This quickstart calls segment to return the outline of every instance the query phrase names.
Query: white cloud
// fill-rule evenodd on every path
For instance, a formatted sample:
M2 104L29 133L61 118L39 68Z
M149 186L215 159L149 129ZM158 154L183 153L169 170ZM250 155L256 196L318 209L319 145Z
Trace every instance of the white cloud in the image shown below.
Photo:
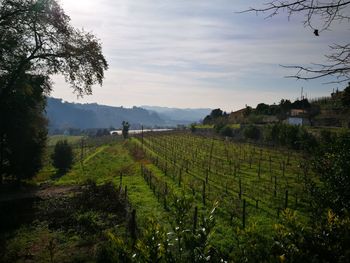
M153 0L89 0L81 1L61 0L62 6L71 18L73 25L93 32L103 43L103 51L111 67L107 73L103 88L95 88L94 95L84 100L102 104L131 106L149 104L188 107L206 106L236 109L247 104L253 105L260 101L270 102L277 101L284 96L292 98L301 85L310 90L315 96L325 94L331 89L318 86L320 82L296 82L282 77L290 73L277 64L307 64L311 62L322 62L328 46L335 41L346 40L348 30L340 26L337 30L326 32L317 38L300 24L300 19L296 18L289 22L283 15L266 21L261 15L257 17L253 14L238 14L233 11L242 10L260 1L198 0L187 1ZM75 97L63 82L56 77L56 85L53 96L75 101Z

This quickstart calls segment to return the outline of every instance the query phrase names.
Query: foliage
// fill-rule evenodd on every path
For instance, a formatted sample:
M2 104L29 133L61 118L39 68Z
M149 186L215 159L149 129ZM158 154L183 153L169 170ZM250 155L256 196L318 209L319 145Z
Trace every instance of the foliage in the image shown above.
M232 137L233 135L233 130L229 125L225 125L225 126L221 128L219 132L221 136Z
M246 106L244 110L243 115L246 117L248 117L253 111L252 107L251 107L247 105Z
M281 224L275 225L275 233L274 237L275 243L273 249L273 253L274 253L285 261L290 262L347 262L350 252L348 245L350 241L350 221L349 217L341 218L336 215L330 210L328 211L327 215L317 219L309 225L302 223L296 212L287 209L282 214L283 220Z
M2 0L0 4L0 110L0 150L1 154L0 167L0 179L4 175L13 175L19 179L33 176L41 166L41 159L46 137L46 121L43 115L45 104L45 95L49 94L51 89L49 75L62 73L78 95L91 94L91 87L97 83L102 84L104 72L107 68L107 63L101 52L101 45L92 34L80 31L69 25L69 17L63 11L55 0Z
M307 152L311 152L315 149L317 145L317 141L315 137L307 131L304 127L279 123L278 124L266 125L263 129L263 133L265 142L271 143L282 146L286 146L292 149L299 150L304 150Z
M132 257L131 252L128 246L123 240L119 238L111 232L110 231L106 233L107 239L107 241L99 245L99 246L96 253L96 262L99 263L123 263L134 262Z
M204 125L208 125L222 123L226 122L228 115L226 112L224 112L219 108L212 110L211 113L204 118L203 123Z
M331 140L323 142L315 155L313 165L316 172L319 175L323 185L319 187L314 186L312 190L319 206L332 209L337 214L341 215L350 211L350 135L348 132L334 137Z
M245 138L254 140L258 140L260 137L260 131L258 127L254 125L249 125L245 127L244 126L243 133L245 137Z
M129 128L130 126L128 122L124 121L122 123L122 134L125 140L126 139L128 138L129 131Z
M107 63L101 52L101 45L93 35L73 28L69 23L69 18L64 12L55 0L45 0L41 1L25 0L5 0L1 2L0 17L1 52L0 63L0 77L6 80L4 85L1 89L1 95L9 94L15 89L15 85L21 75L27 72L34 72L38 74L46 76L59 73L63 74L76 92L80 95L85 94L91 94L91 86L97 83L102 84L104 72L107 68Z
M190 129L192 133L196 132L197 129L196 124L197 123L193 123L190 125Z
M142 237L137 243L135 249L136 253L135 262L146 262L150 263L157 262L171 262L173 257L170 250L171 242L168 237L168 234L162 226L153 219L149 219L146 225L146 227Z
M350 107L350 82L349 82L347 87L344 89L341 100L343 105L343 106L348 107Z
M268 105L264 103L259 103L256 108L255 110L257 114L268 115L269 113L269 105Z
M72 166L73 162L73 152L72 148L65 139L62 141L58 141L55 146L54 151L54 152L51 157L53 162L53 166L57 169L60 174L66 173Z
M190 262L217 262L221 259L219 254L217 250L211 243L212 236L214 232L215 224L216 226L215 213L218 206L218 202L214 202L213 208L209 212L209 213L202 217L198 227L193 229L192 233L189 229L186 233L188 234L185 237L185 245L186 249L190 252L190 256L188 260Z
M236 245L233 249L231 256L233 258L238 262L267 262L272 261L271 249L273 244L271 239L269 239L261 233L258 229L256 224L252 224L244 229L238 228L235 229L234 237L235 239Z
M46 128L47 122L42 113L45 107L45 98L43 94L49 88L49 84L47 78L38 76L28 75L24 75L17 82L16 87L16 91L4 96L4 94L0 95L0 180L3 175L13 176L18 179L31 178L42 167L42 156L46 142L47 131ZM0 86L2 89L4 82L0 77Z

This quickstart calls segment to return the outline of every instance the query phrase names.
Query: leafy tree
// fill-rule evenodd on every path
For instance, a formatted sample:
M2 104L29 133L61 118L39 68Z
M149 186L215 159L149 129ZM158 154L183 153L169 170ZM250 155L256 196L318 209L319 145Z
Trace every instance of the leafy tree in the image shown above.
M347 87L344 89L341 100L343 105L343 106L348 107L350 107L350 82L349 82Z
M268 115L269 113L269 105L268 105L264 103L259 103L256 108L256 113L259 114Z
M258 127L253 125L248 125L250 126L245 127L243 131L245 138L254 140L258 140L260 137L260 131Z
M221 122L218 123L214 125L214 129L216 133L220 133L220 132L225 126L225 124Z
M205 117L203 121L203 124L214 124L218 122L222 122L222 119L228 116L227 114L220 109L219 108L217 109L212 110L210 114Z
M219 108L217 109L212 110L212 112L210 114L211 118L216 119L214 118L218 118L222 116L223 116L223 111Z
M250 8L242 12L265 13L269 18L286 11L289 19L293 15L297 16L304 15L304 26L308 27L312 30L314 35L317 36L323 32L327 31L334 23L348 23L350 19L349 11L350 1L346 0L327 0L323 1L317 0L272 0L263 4L265 5L260 8ZM330 76L336 77L335 82L342 82L350 80L350 43L343 44L335 44L330 46L331 52L328 56L326 54L327 64L316 63L313 67L295 66L287 66L287 68L292 68L297 69L297 73L292 77L305 80L314 79Z
M57 169L60 174L62 174L68 171L71 167L73 163L73 154L72 147L68 144L67 140L63 140L65 141L58 141L55 146L54 151L54 152L51 157L53 162L53 166Z
M292 108L292 104L290 100L286 100L282 99L280 102L279 106L280 106L282 112L286 113L287 112Z
M192 133L195 133L197 129L196 126L195 122L194 124L193 122L190 126L190 129Z
M233 130L230 126L226 125L222 128L221 127L220 134L220 135L228 137L232 137L233 135Z
M0 46L1 53L0 60L0 77L6 79L0 90L0 95L8 94L14 90L16 83L22 74L29 72L47 76L62 73L78 95L87 94L92 94L91 86L97 83L102 84L104 73L108 66L106 61L101 52L101 45L93 35L74 28L69 24L69 18L64 12L55 0L3 0L0 4L0 33L1 37Z
M319 150L315 153L314 166L315 170L323 184L322 186L313 188L313 192L317 201L318 206L329 208L333 210L336 213L340 215L350 212L350 137L349 132L336 137L329 141L322 144Z
M243 113L244 117L248 117L253 111L252 107L251 107L247 105L246 106L246 107Z
M122 134L125 140L126 139L128 138L129 131L129 128L130 126L128 122L124 121L122 123Z
M42 156L46 142L47 131L46 128L47 121L42 113L45 107L45 98L43 94L44 90L48 88L47 78L39 76L25 75L17 82L21 88L14 93L9 94L6 98L0 96L0 180L4 176L15 175L17 179L31 178L41 168L42 162L41 156Z
M350 250L348 245L350 241L350 222L349 218L343 218L336 215L330 209L326 214L326 216L319 217L307 224L301 220L296 212L286 209L282 214L282 224L275 225L274 240L274 246L271 251L280 259L280 262L347 262L350 255Z
M18 178L30 177L39 169L46 133L46 123L43 113L45 102L44 95L48 95L51 89L49 76L53 74L63 74L74 90L78 95L91 94L91 87L95 84L102 84L104 73L108 66L106 61L102 54L100 43L93 35L74 28L69 24L69 18L55 0L0 0L0 7L0 125L0 175L14 175Z

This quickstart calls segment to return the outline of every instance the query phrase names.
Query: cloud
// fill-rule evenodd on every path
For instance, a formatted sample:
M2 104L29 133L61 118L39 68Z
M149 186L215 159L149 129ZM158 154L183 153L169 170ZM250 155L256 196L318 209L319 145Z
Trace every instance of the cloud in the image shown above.
M177 1L163 0L140 0L136 1L118 0L89 0L81 1L61 0L61 4L72 20L73 25L91 31L102 40L104 53L110 65L103 88L95 88L94 94L85 101L95 101L102 104L131 106L149 104L187 107L208 106L229 109L237 109L247 104L253 105L261 101L270 102L277 101L284 96L294 99L297 95L301 85L310 90L315 96L327 94L331 88L321 86L319 81L302 83L282 78L293 73L277 65L308 64L312 62L324 62L323 54L328 51L328 46L336 39L340 41L346 39L347 28L342 27L315 38L309 30L302 27L299 16L289 22L286 17L281 16L268 20L253 14L238 14L234 11L244 10L258 1L200 0L181 0ZM56 85L53 95L68 100L77 99L59 78L55 77Z

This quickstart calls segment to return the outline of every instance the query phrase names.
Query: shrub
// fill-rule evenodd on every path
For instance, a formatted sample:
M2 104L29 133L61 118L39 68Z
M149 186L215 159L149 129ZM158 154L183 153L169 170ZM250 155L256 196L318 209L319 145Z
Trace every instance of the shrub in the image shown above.
M73 154L72 147L68 144L66 140L62 141L58 141L55 146L53 155L52 156L53 166L59 170L57 171L61 174L65 173L71 168L73 161Z
M226 126L223 127L220 131L220 135L230 137L234 136L233 135L233 129L230 127L226 125Z
M243 132L245 137L245 138L249 139L258 140L260 137L260 131L258 127L253 125L248 125L250 126L245 127Z

